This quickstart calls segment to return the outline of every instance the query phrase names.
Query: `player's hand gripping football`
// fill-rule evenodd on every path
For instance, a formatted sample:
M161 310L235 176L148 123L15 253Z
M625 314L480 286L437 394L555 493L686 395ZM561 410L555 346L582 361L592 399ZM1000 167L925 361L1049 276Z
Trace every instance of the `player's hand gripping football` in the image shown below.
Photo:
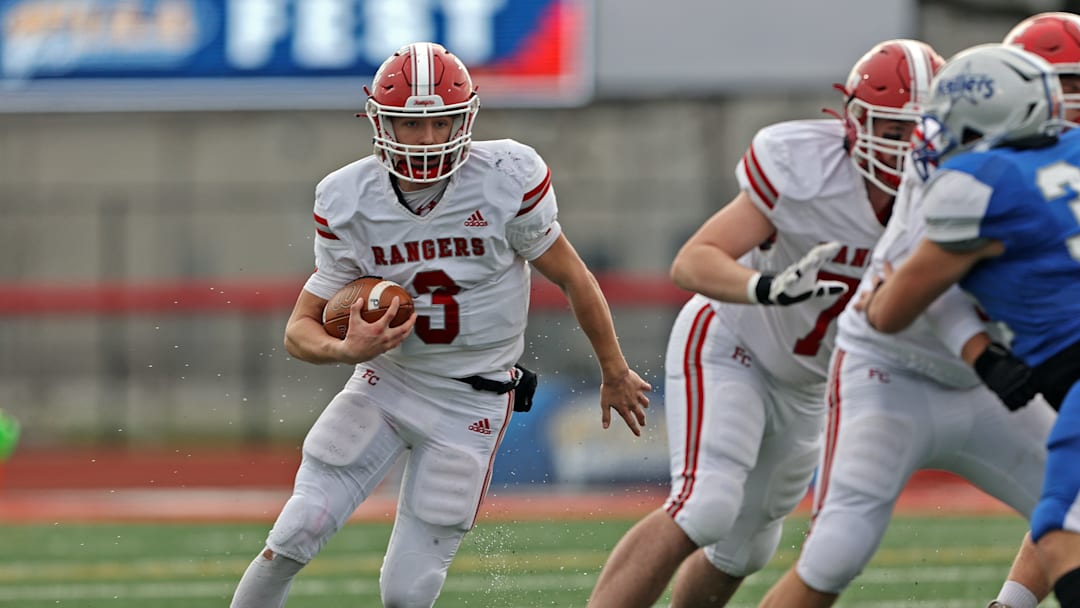
M415 312L402 324L396 327L389 327L397 312L400 304L399 299L395 296L390 306L379 319L373 322L364 321L361 315L364 307L363 299L359 299L350 306L350 314L348 330L340 345L343 362L355 364L365 362L398 346L408 337L414 327L417 316Z
M612 408L618 413L635 436L641 436L641 428L646 422L645 410L649 405L650 401L646 393L652 390L652 386L631 369L627 368L624 374L610 376L605 374L602 380L601 390L602 426L606 430L610 425Z
M749 279L747 293L750 302L771 305L791 305L816 297L838 296L846 292L848 288L844 282L818 279L817 275L822 266L836 255L842 246L837 242L830 242L816 246L797 262L776 275L757 273Z

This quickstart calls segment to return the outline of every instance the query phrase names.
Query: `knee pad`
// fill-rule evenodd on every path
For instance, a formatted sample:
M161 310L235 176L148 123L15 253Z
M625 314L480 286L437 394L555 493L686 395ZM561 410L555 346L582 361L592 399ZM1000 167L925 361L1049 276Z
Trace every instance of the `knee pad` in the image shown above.
M456 528L439 526L426 523L407 511L399 511L388 549L380 573L380 591L384 608L429 608L434 604L441 591L451 562L466 531Z
M377 407L357 401L357 393L343 391L334 398L319 417L310 430L303 443L303 452L305 456L333 466L343 467L354 463L377 437L382 429L388 426Z
M915 466L913 450L918 449L912 437L914 431L910 419L873 413L844 422L826 488L826 501L814 522L797 564L797 572L804 582L816 591L839 594L862 570L875 552L888 524L895 501L909 476L909 469Z
M339 529L340 525L329 512L327 500L319 495L313 495L309 493L295 493L284 506L268 536L267 545L273 552L306 565L317 554L333 534Z
M715 567L732 576L745 577L763 568L772 557L781 538L783 518L791 512L805 494L817 458L818 442L816 438L808 438L800 441L792 437L784 452L776 455L777 441L771 441L768 449L763 450L757 468L751 473L746 485L745 497L738 516L728 533L718 542L706 548L706 557Z
M714 567L733 577L745 577L760 571L770 560L774 554L781 538L782 528L782 521L778 520L760 530L747 540L733 539L729 542L725 541L705 548L705 556Z
M710 394L724 394L724 401L712 400L706 404L697 446L684 446L692 462L673 462L672 491L664 506L675 522L700 547L727 537L742 507L747 473L754 469L765 428L765 407L759 395L744 383L724 382L710 388Z
M773 556L780 541L782 533L782 520L776 522L759 531L747 544L746 559L731 573L735 576L748 576L764 568Z
M834 514L825 511L818 516L804 545L796 567L798 575L811 588L824 593L839 594L860 574L875 552L888 521L888 513L884 513L884 525L877 525L878 518L864 519L858 516ZM830 516L836 518L830 523Z
M380 573L380 591L383 608L431 608L439 596L446 577L446 570L438 571L426 565L423 556L407 555L408 564L392 566L385 562Z
M711 398L706 405L696 446L685 446L690 462L673 462L672 492L665 504L666 510L693 541L700 546L709 545L728 535L742 507L747 476L756 463L765 425L764 405L759 395L744 383L725 382L709 387L710 395L723 395L723 399ZM685 434L685 429L669 429L669 435Z
M697 546L705 546L715 543L729 534L733 527L742 505L744 477L736 477L726 471L700 472L696 477L693 500L689 501L672 516L676 523Z
M412 455L406 474L405 502L413 513L424 522L437 526L455 527L466 531L472 527L487 475L486 463L482 464L474 455L448 447L440 447Z

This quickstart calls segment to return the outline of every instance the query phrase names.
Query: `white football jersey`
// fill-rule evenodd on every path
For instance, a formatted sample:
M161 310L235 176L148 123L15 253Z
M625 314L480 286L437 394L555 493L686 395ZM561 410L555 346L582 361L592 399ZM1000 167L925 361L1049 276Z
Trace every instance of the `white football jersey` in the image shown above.
M903 367L952 387L971 388L981 383L974 371L958 357L964 343L979 331L997 331L995 327L983 322L972 299L954 284L906 329L896 334L883 334L870 327L864 314L849 306L840 316L837 343L843 350ZM925 184L914 169L914 161L909 157L905 165L904 177L895 202L892 217L883 236L873 251L871 265L859 286L858 293L871 289L874 276L882 275L884 263L889 262L896 268L911 254L925 235L925 225L923 205Z
M735 170L741 187L777 229L772 239L744 256L739 262L765 272L778 272L801 259L813 247L826 241L838 241L843 246L834 259L824 265L818 277L849 283L849 293L837 298L815 298L792 306L752 306L714 301L714 306L773 376L791 383L824 382L835 335L835 321L861 277L875 243L884 229L884 222L874 214L863 181L843 147L844 129L839 120L801 120L775 124L758 132Z
M413 298L418 318L414 331L401 346L383 355L402 367L454 378L482 374L503 379L522 354L530 294L530 269L526 261L537 258L551 246L562 232L557 219L557 205L548 167L534 149L512 140L473 142L468 160L452 177L437 203L423 216L415 214L398 200L387 172L372 156L356 161L328 175L316 188L315 215L317 235L315 239L316 272L306 282L305 290L327 300L343 285L363 275L375 275L400 283Z

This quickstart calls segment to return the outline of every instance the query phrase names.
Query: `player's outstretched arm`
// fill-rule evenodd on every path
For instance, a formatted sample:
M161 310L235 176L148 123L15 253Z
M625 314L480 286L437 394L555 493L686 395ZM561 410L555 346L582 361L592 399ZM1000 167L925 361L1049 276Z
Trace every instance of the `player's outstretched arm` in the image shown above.
M737 261L742 255L769 239L776 230L771 222L754 204L746 192L742 190L733 200L707 220L684 244L673 261L670 272L672 280L681 288L719 300L738 303L750 303L747 293L747 285L756 270L741 264Z
M646 419L644 410L650 404L646 393L653 388L629 367L618 343L610 310L596 280L565 236L560 235L553 245L532 262L533 266L565 293L577 320L591 344L599 362L602 374L601 395L602 420L603 428L610 427L612 407L616 410L633 433L639 436Z
M715 214L682 246L671 267L671 277L678 286L714 299L738 303L791 305L816 297L836 296L846 292L847 286L842 282L818 280L817 271L841 248L836 243L821 245L808 252L804 258L778 274L764 274L737 262L742 255L769 239L776 230L767 216L756 207L746 192L742 190L735 199Z
M291 355L304 361L317 364L332 363L357 364L371 359L397 346L405 340L415 324L416 314L400 326L394 328L388 327L397 312L400 303L396 299L380 320L369 323L361 319L362 301L358 301L350 309L350 318L348 331L344 340L329 335L322 325L322 313L327 301L303 289L286 324L285 337L285 348Z
M855 309L865 311L867 320L872 327L884 333L896 333L906 328L952 285L960 281L979 260L1001 254L1005 250L1000 241L991 241L974 249L963 251L951 251L932 241L923 239L910 257L863 299Z

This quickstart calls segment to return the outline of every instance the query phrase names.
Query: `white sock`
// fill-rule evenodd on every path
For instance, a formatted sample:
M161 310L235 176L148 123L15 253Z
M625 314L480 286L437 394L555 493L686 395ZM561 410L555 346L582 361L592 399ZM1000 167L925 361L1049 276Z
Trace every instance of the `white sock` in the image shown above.
M1036 608L1038 604L1037 598L1030 590L1020 583L1011 580L1005 582L996 599L996 601L1003 603L1012 608Z
M305 565L280 555L272 554L269 549L264 549L247 568L238 585L231 604L231 608L283 608L294 577ZM267 559L266 555L272 555L272 559Z

